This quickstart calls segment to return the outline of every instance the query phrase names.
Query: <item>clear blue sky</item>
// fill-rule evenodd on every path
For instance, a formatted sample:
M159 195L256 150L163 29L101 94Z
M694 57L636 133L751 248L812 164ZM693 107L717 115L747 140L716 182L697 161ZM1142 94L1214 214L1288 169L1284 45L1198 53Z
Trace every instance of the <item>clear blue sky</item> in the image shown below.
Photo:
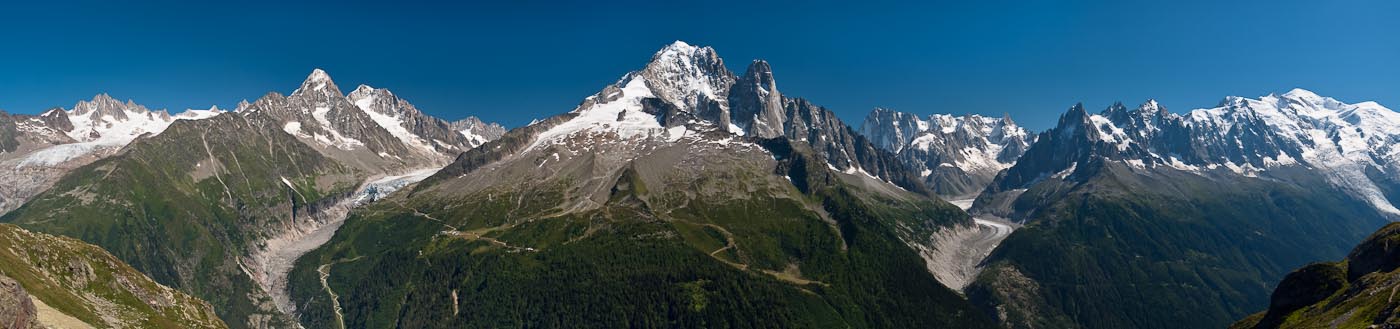
M328 3L247 2L220 4L39 1L27 4L8 3L0 13L0 109L31 114L53 106L67 106L100 92L163 109L226 107L271 91L290 93L313 68L325 68L346 92L361 83L393 90L431 114L450 119L473 115L515 127L536 118L564 112L628 71L642 67L654 51L676 39L715 47L733 71L740 71L754 57L771 61L781 90L831 108L854 125L875 105L919 113L1010 113L1024 125L1042 130L1075 101L1099 110L1117 100L1134 105L1153 97L1175 112L1214 105L1225 95L1256 96L1301 87L1349 102L1373 100L1400 110L1400 1L1168 1L964 1L910 4L863 1L832 3L721 1L659 4L648 1L586 1L554 3L527 0L453 4L403 1Z

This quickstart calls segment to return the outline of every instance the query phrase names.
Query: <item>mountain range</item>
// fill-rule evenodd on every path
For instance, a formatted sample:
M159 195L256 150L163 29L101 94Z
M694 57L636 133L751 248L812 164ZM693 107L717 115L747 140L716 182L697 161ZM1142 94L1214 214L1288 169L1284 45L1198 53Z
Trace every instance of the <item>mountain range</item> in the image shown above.
M741 77L727 71L713 49L677 42L658 51L647 65L587 98L574 110L520 128L459 156L457 161L412 187L351 214L344 227L323 247L302 258L291 272L290 292L303 323L309 327L640 326L744 326L759 318L795 326L906 327L989 327L991 322L925 270L920 257L905 244L925 241L934 230L972 222L955 207L931 197L890 153L880 151L825 109L804 100L779 95L770 66L754 60Z
M424 169L440 167L461 151L503 134L503 128L470 118L455 124L428 116L386 90L363 87L343 96L325 72L316 69L290 97L271 93L253 102L243 102L232 112L210 110L172 116L100 95L92 102L81 102L71 110L55 109L36 117L14 116L17 126L26 126L14 155L15 170L26 170L32 161L53 159L43 172L54 177L33 183L52 186L28 189L11 197L26 202L0 219L34 230L75 237L102 247L156 281L209 301L231 327L283 327L296 325L278 303L289 262L335 230L348 208L392 191L405 180L422 179ZM33 136L57 136L44 141Z
M41 250L0 251L0 303L0 316L25 326L61 320L101 327L351 328L390 327L749 327L1119 328L1223 327L1264 308L1235 326L1306 327L1323 320L1375 324L1390 320L1380 299L1356 297L1388 289L1384 232L1353 250L1346 264L1301 265L1339 257L1377 228L1400 218L1400 115L1372 101L1350 104L1300 89L1256 98L1227 97L1215 107L1176 113L1151 100L1133 109L1117 103L1095 114L1074 105L1047 131L1033 132L1004 116L916 114L876 107L854 128L825 107L779 90L774 67L762 59L748 62L744 72L732 72L714 49L676 41L569 110L510 130L472 117L453 122L430 116L389 90L362 85L344 94L327 72L316 69L289 96L273 92L234 107L171 113L104 95L36 115L0 114L0 218L0 244L44 246ZM1341 313L1337 303L1363 303L1365 314ZM53 256L75 265L57 271Z

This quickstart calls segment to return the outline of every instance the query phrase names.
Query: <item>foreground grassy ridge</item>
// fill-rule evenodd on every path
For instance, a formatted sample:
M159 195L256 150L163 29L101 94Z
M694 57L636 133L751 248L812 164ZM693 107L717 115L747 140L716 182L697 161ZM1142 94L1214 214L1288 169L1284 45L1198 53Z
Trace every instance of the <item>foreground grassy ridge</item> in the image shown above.
M250 317L276 318L268 312L271 305L254 293L261 290L241 269L240 257L272 229L287 225L294 210L329 196L349 192L357 184L352 172L326 159L282 131L253 125L240 115L226 114L206 120L178 121L160 135L136 140L121 153L77 169L62 179L52 188L1 219L33 230L73 237L101 246L155 280L205 299L214 305L222 318L233 327L249 326ZM295 191L288 189L282 177L296 186Z
M410 198L403 193L354 212L330 243L300 259L291 276L291 292L307 327L347 328L434 327L929 327L974 328L990 326L990 322L925 270L922 260L902 242L899 231L912 227L933 227L965 218L937 217L960 213L950 205L923 200L895 200L856 189L829 177L812 178L805 175L831 175L824 167L790 179L806 182L805 193L774 172L770 167L725 166L689 175L666 166L666 174L624 168L610 178L608 193L599 207L573 211L572 189L586 176L572 176L523 188L507 183L465 194L421 192Z
M1385 221L1364 204L1346 199L1339 193L1253 178L1237 178L1221 181L1186 173L1163 172L1146 175L1122 171L1123 167L1106 167L1105 171L1082 183L1038 184L1021 198L1051 200L1023 227L1008 237L988 259L989 268L966 290L969 298L990 313L998 315L1008 327L1065 328L1194 328L1221 327L1267 304L1270 289L1288 269L1316 260L1336 257L1344 253L1348 245Z
M15 279L32 295L58 311L96 327L165 328L225 328L224 323L218 319L210 305L201 300L156 283L100 248L77 240L27 231L12 225L0 224L0 274Z
M1396 299L1396 292L1400 290L1400 242L1400 223L1392 223L1383 227L1356 247L1343 261L1310 264L1288 274L1273 293L1268 310L1250 316L1234 324L1230 328L1388 328L1400 326L1400 301Z

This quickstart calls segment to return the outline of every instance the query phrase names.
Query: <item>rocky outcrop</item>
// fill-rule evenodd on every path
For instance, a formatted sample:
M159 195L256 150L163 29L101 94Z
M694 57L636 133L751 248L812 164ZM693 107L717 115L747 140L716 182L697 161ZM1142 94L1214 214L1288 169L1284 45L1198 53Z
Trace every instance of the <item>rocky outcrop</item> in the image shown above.
M1400 223L1393 223L1383 227L1353 249L1344 261L1309 264L1287 275L1273 292L1268 309L1235 323L1231 328L1320 328L1324 327L1343 328L1400 328L1400 301L1395 300L1395 292L1400 290L1400 280L1396 270L1400 263L1397 251L1400 240Z
M471 142L472 146L476 147L489 141L497 139L506 133L507 129L502 125L495 123L487 123L474 116L471 116L466 118L448 123L452 130L456 131L467 137L467 140Z
M783 136L785 132L784 127L787 118L785 114L783 96L777 89L776 84L771 67L765 60L754 60L744 74L733 87L729 94L729 103L732 107L733 122L737 127L748 135L760 138L771 138Z
M4 275L0 275L0 327L19 329L40 328L37 309L31 300L29 295L18 282Z

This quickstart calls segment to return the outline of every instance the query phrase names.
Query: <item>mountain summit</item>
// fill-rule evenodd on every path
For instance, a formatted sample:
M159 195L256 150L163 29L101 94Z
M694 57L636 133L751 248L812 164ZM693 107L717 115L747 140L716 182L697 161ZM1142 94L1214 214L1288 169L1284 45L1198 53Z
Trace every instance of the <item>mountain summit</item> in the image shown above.
M505 129L487 125L479 131L464 131L457 129L449 122L426 115L411 104L386 89L379 89L362 85L345 96L325 71L316 68L290 96L271 93L251 103L239 106L239 112L260 112L271 121L264 124L274 125L312 146L329 156L369 171L390 172L445 163L458 154L497 136Z

